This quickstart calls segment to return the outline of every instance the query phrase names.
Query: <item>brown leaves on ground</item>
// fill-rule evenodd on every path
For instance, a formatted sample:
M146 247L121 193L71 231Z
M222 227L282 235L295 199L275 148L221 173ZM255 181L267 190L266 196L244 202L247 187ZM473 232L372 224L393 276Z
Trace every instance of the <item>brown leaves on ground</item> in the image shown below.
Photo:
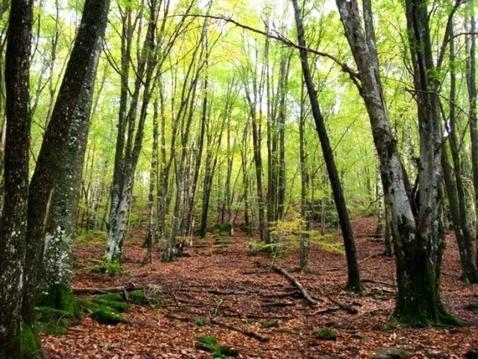
M311 248L309 273L292 272L299 261L295 250L274 262L293 273L318 303L317 307L308 305L285 277L258 264L269 264L272 258L265 256L251 256L247 247L247 239L242 233L230 239L231 245L214 245L214 237L204 241L195 240L195 245L187 250L188 256L171 263L161 263L159 253L154 253L152 265L140 266L144 253L138 243L126 246L124 263L127 274L117 277L88 273L92 258L101 258L104 248L92 245L82 245L75 250L80 263L74 279L74 287L109 287L126 285L149 288L147 292L159 299L159 306L134 306L124 315L130 323L113 326L101 325L86 316L79 325L71 327L65 336L44 336L43 346L48 358L210 358L211 354L196 348L196 338L200 335L215 335L221 345L226 345L238 350L240 358L371 358L378 349L385 347L396 347L407 350L414 358L462 358L467 351L478 346L478 315L464 308L469 304L478 301L478 285L465 285L460 280L460 265L454 238L449 235L442 278L442 297L453 313L467 321L468 325L458 328L435 328L413 329L393 326L388 322L394 307L394 260L382 256L383 242L362 235L374 232L374 218L363 218L354 222L362 275L365 289L362 297L342 290L347 278L344 256L320 250L315 244ZM315 329L324 327L336 329L337 341L327 341L316 339L313 334ZM350 314L332 302L337 302L356 309L358 314Z

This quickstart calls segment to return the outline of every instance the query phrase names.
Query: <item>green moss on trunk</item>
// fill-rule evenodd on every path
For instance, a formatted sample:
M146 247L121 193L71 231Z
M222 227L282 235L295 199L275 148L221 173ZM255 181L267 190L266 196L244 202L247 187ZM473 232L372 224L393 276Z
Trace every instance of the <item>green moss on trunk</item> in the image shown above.
M23 359L34 359L43 358L43 353L41 347L41 342L38 336L33 327L23 322L21 330L21 354Z
M393 316L401 323L413 327L440 326L454 326L461 325L462 322L446 311L440 300L437 278L431 265L424 260L424 256L418 255L405 258L404 263L406 270L397 272L400 278L395 311Z
M42 307L48 307L56 309L67 312L74 318L79 319L80 317L80 312L74 296L70 288L62 284L54 284L43 290L38 294L35 300L35 305Z

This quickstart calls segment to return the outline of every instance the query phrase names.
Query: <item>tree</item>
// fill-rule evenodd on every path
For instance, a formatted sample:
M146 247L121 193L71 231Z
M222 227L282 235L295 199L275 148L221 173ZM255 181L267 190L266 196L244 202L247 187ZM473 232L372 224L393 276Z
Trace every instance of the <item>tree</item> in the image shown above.
M80 154L81 148L80 144L85 140L81 136L83 128L88 121L95 74L98 57L99 45L102 41L105 31L109 6L109 0L86 0L81 23L65 73L43 141L29 188L27 243L23 293L23 318L26 323L31 325L33 321L33 309L36 292L41 282L42 265L45 242L45 231L44 224L48 214L48 205L56 186L60 183L59 179L67 177L69 167L73 171L80 167L76 162L66 164L73 159L68 156L72 146L78 152L74 155L78 161L82 162Z
M433 70L431 55L426 4L421 1L408 0L406 4L411 56L413 61L416 95L418 103L420 130L420 140L419 209L412 197L408 180L391 126L383 91L375 39L371 2L367 0L363 2L363 18L360 12L356 1L336 0L346 35L359 72L360 83L358 89L367 109L372 128L375 146L379 155L381 175L387 205L390 209L391 223L396 255L398 290L394 315L402 322L416 326L457 322L445 310L439 297L439 272L443 247L443 231L441 215L440 177L437 172L441 167L441 139L439 109L436 93L429 93L429 87L435 89L430 82L430 74Z
M297 0L292 0L294 11L297 30L298 43L301 48L299 50L302 69L304 80L309 97L313 117L315 121L317 131L320 141L333 193L334 199L340 222L345 247L348 272L348 281L347 288L357 292L361 291L360 275L352 229L339 176L335 162L333 152L330 143L314 85L309 66L308 54L304 33L304 29L301 12Z
M5 198L0 227L0 358L5 359L13 357L18 358L22 357L22 352L20 336L21 326L22 283L24 270L26 233L27 227L29 158L30 114L29 78L33 9L33 0L12 0L10 10L10 17L8 30L5 74L6 94L6 115L7 121L5 151L4 158Z
M65 153L62 159L64 175L58 179L51 196L46 226L44 258L43 268L46 275L43 292L47 293L52 306L59 306L62 310L71 305L70 285L72 274L72 246L75 235L78 211L78 204L83 174L84 162L94 90L98 64L105 30L108 10L108 2L104 2L104 8L93 7L90 2L86 2L83 17L87 19L91 12L101 16L99 20L82 24L96 28L93 35L96 42L92 43L89 48L85 49L83 54L90 54L86 72L78 98L67 137L70 139L66 145ZM74 63L75 58L71 57L69 61ZM80 31L79 37L85 36Z

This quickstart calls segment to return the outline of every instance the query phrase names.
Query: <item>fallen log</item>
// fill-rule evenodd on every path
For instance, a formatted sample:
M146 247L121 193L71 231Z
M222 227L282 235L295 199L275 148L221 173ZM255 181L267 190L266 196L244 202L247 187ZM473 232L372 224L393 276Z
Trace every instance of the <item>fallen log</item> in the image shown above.
M99 294L112 293L116 292L120 292L124 293L124 291L126 291L146 289L147 288L141 287L137 287L133 284L130 285L113 287L106 287L102 288L98 287L76 288L72 288L72 292L75 294L92 294L90 295Z

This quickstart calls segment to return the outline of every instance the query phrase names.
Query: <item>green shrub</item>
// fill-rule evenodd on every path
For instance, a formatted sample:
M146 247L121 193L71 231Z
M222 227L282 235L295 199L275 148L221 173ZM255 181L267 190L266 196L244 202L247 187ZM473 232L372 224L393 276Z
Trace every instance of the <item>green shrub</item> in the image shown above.
M104 273L108 274L112 276L119 275L123 274L124 272L123 268L121 264L117 262L112 262L104 261L106 262L102 262L97 265L93 266L90 270L91 273Z
M42 333L48 335L63 335L67 333L67 329L63 326L60 325L55 322L51 321L47 322L37 322L35 325L35 329L40 333Z
M205 325L206 325L206 320L205 320L201 318L198 318L194 319L194 322L196 326L201 327Z
M272 253L277 255L281 255L283 254L285 249L283 244L281 243L270 243L260 242L253 240L249 241L248 242L249 251L254 255L262 253Z
M224 236L230 236L232 228L230 224L226 223L216 223L213 227L213 233L217 235Z
M222 239L216 239L214 244L219 246L222 247L226 247L230 245L231 243L232 242L226 239L220 238Z

